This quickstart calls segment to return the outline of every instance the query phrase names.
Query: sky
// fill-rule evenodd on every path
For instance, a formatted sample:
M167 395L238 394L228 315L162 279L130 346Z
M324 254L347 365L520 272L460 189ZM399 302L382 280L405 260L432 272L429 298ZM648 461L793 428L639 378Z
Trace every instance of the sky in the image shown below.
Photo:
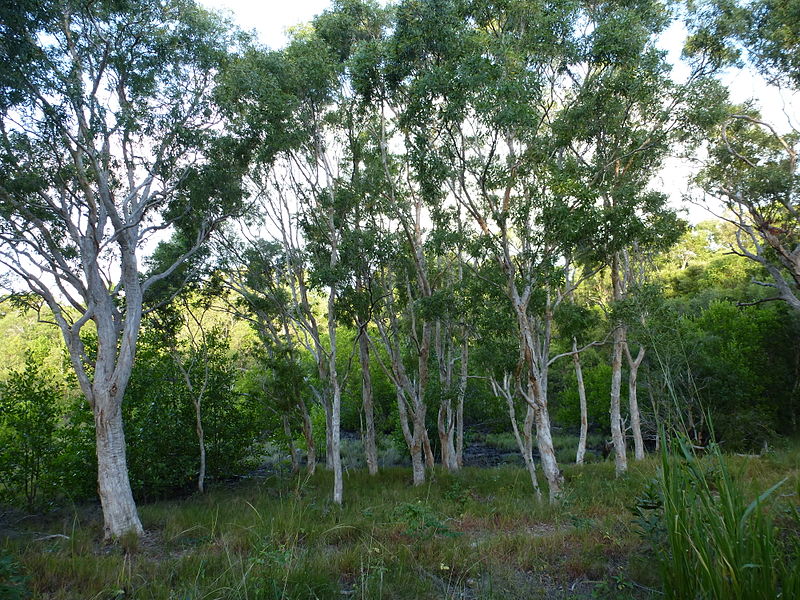
M316 15L322 12L331 5L331 0L199 0L200 4L212 9L231 13L236 24L245 30L256 30L261 41L272 48L279 48L286 44L286 30L296 25L308 22Z

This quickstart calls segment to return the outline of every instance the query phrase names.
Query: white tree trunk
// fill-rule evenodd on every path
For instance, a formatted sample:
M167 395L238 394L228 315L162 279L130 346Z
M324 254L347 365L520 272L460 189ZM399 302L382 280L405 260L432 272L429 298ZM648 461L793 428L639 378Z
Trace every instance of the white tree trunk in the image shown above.
M551 429L549 415L546 403L536 403L535 412L535 417L537 436L537 441L543 473L548 482L549 490L549 497L551 502L557 502L562 494L563 477L558 466L551 434Z
M373 393L370 369L369 344L365 329L366 323L359 323L359 353L362 377L362 401L365 419L365 434L363 440L366 461L369 474L375 476L378 472L378 463L373 402Z
M584 461L587 440L588 428L587 402L581 364L580 355L577 349L577 342L574 336L572 346L573 354L572 354L576 376L579 397L580 411L580 433L578 446L576 456L576 464L582 465Z
M513 434L527 470L537 499L541 500L541 491L539 486L533 454L532 430L535 417L535 412L531 404L526 403L526 416L521 434L517 420L514 400L513 385L511 375L507 373L504 375L503 386L499 385L494 378L489 379L496 397L502 396L506 401Z
M461 361L456 413L456 462L459 468L463 466L464 430L464 404L466 392L468 373L468 339L465 327L460 361Z
M541 500L542 496L536 472L535 462L533 456L533 443L532 434L533 424L535 420L535 410L528 404L526 412L526 417L523 426L523 438L524 452L523 456L537 499Z
M336 366L337 346L337 339L335 309L336 289L331 285L328 301L328 313L327 317L330 348L328 369L332 393L331 404L331 429L330 433L331 463L334 475L333 502L340 505L343 501L343 481L340 446L341 420L341 389ZM336 264L332 257L332 267ZM334 246L334 257L336 251Z
M326 422L326 469L333 471L334 467L333 432L333 406L326 393L324 406Z
M206 449L204 441L204 431L202 421L201 402L201 398L197 397L194 401L196 424L196 433L198 438L199 452L198 490L201 494L204 493L204 486L206 474Z
M94 417L96 433L96 449L98 465L98 492L103 510L104 522L104 533L106 538L118 538L128 533L143 534L143 530L132 495L126 461L125 439L122 418L120 400L112 395L94 393Z
M448 471L453 472L458 470L459 466L457 461L455 443L455 432L456 422L451 393L453 389L453 375L452 368L453 364L451 330L449 322L442 323L441 319L437 320L435 338L437 359L439 366L440 398L440 404L437 417L437 428L440 445L442 464Z
M402 433L408 447L412 463L412 468L413 486L421 485L425 480L425 467L423 459L421 439L422 435L415 418L413 425L414 429L412 433L409 423L409 416L403 390L399 387L396 391L396 395Z
M645 356L645 350L644 346L640 346L637 356L634 360L626 342L625 351L629 366L629 407L630 413L632 434L634 439L634 452L635 460L643 460L645 456L643 437L641 429L641 420L637 396L637 382L638 370Z
M627 471L626 445L621 414L621 408L620 404L622 357L625 343L625 329L620 325L615 329L613 337L611 390L610 407L610 422L612 439L615 455L615 472L618 477Z

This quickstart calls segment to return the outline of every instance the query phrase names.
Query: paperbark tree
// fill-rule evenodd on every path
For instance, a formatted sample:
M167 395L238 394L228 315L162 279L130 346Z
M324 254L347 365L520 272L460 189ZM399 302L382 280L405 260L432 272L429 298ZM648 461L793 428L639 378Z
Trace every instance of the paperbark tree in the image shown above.
M579 440L576 455L576 464L583 465L586 450L586 446L588 431L588 424L587 403L580 356L577 347L577 340L573 336L572 345L572 355L578 388L580 415L580 425Z
M291 303L292 278L282 244L256 239L244 234L245 242L223 238L218 250L220 260L215 276L219 278L222 289L230 292L222 295L223 302L234 316L249 323L262 342L266 368L272 372L273 377L269 383L274 389L269 393L285 417L291 416L300 423L306 445L306 466L308 474L314 474L316 467L316 449L306 397L311 391L300 364L298 336L293 325L294 308ZM286 425L292 429L287 417Z
M105 537L143 533L128 479L121 405L133 364L146 295L152 286L175 273L197 253L216 226L236 209L241 197L239 160L246 151L240 143L224 137L223 120L212 97L216 75L235 42L223 21L189 2L134 1L122 4L65 2L31 7L22 2L6 13L0 72L0 263L31 291L44 299L63 335L79 385L94 414L98 467L98 491L103 509ZM172 258L143 278L139 268L147 246L173 232ZM90 352L83 340L91 322L97 337L97 352Z
M634 456L636 460L643 460L645 456L644 442L642 433L640 412L638 404L637 391L637 385L638 371L645 356L646 351L645 346L640 344L636 357L633 357L628 343L625 343L625 352L629 368L629 383L628 387L629 405L629 409L631 417L631 428L634 441Z
M397 112L400 125L412 133L430 187L451 183L451 196L472 220L474 261L492 260L504 277L503 287L516 322L529 380L523 391L534 396L543 468L554 498L560 493L561 478L550 443L546 380L555 290L564 276L559 257L570 256L578 265L607 265L628 241L668 232L675 222L674 214L665 209L665 197L649 189L650 180L668 149L670 136L698 112L697 93L711 87L702 68L692 73L686 85L676 86L668 78L663 56L655 46L657 36L669 22L669 14L658 1L628 7L567 3L550 6L551 18L542 19L537 5L519 2L505 4L441 2L425 4L401 3L385 62L389 90L409 100Z
M535 419L535 406L526 401L526 414L521 431L516 414L515 399L515 387L521 385L508 373L504 373L502 384L493 377L490 378L491 387L496 396L504 398L507 404L513 433L527 470L537 499L542 499L541 491L539 486L533 454L533 441L532 437L533 423Z

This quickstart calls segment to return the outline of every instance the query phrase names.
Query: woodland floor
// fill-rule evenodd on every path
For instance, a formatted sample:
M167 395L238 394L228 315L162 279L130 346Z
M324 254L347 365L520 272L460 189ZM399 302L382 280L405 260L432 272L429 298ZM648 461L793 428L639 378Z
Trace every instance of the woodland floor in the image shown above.
M5 515L0 522L0 555L11 556L27 579L32 598L71 599L226 599L319 598L478 599L657 598L660 583L656 557L640 535L632 507L656 475L656 459L632 465L628 476L615 480L611 461L565 468L567 496L557 507L535 502L526 473L519 466L469 467L454 475L437 470L422 487L411 487L409 468L386 468L374 479L361 470L346 473L344 507L330 503L331 475L322 467L314 477L271 474L237 483L217 484L207 495L141 505L140 514L147 533L143 539L112 545L100 544L102 521L98 506L75 507L37 516ZM799 448L753 457L730 457L731 466L753 492L789 476L788 490L798 490Z

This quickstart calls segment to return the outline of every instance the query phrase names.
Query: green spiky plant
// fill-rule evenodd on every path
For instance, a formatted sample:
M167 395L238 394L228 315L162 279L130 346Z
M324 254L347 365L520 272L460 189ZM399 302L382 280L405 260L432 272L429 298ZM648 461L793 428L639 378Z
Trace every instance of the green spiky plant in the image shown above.
M741 486L732 475L717 445L711 445L706 457L699 457L695 449L685 437L678 437L670 444L666 444L666 436L662 433L660 492L662 502L664 534L668 550L661 562L666 599L762 600L800 597L800 572L797 568L797 547L781 542L772 509L775 508L775 493L787 480L780 480L749 503Z

